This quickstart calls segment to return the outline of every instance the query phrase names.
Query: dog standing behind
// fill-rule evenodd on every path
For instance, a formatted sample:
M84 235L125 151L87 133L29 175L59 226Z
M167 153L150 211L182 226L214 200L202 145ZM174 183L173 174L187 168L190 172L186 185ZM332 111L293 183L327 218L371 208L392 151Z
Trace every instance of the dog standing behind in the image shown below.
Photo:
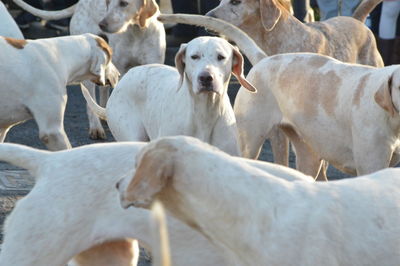
M246 90L254 92L257 90L243 77L243 58L239 51L225 40L215 37L199 37L186 44L182 45L175 58L176 68L163 65L149 65L132 68L121 80L113 92L107 104L106 109L97 106L84 89L83 92L86 100L99 116L105 118L115 139L119 141L148 141L162 136L177 135L187 135L196 137L206 142L216 146L232 155L240 155L235 117L227 93L228 85L232 72Z
M207 237L220 253L238 265L262 265L301 266L324 265L331 266L360 265L379 265L396 266L400 260L400 169L386 169L364 177L328 182L289 182L245 164L211 146L191 137L178 136L163 138L153 141L143 148L137 156L137 168L133 177L126 177L128 186L119 186L121 203L124 208L131 206L149 208L153 200L159 200L172 215Z
M66 91L66 85L80 82L84 80L91 80L102 85L110 84L115 85L118 79L119 73L111 62L112 50L102 38L91 34L71 36L34 40L18 40L6 37L0 37L1 52L0 57L0 72L2 74L0 89L0 142L3 142L8 131L13 126L34 117L39 129L39 137L49 150L69 149L71 146L64 130L63 121L67 98Z
M66 9L57 11L48 11L37 9L27 4L21 0L14 0L14 2L29 12L39 17L50 20L54 20L72 16L70 24L70 33L73 35L77 34L90 33L107 36L110 45L114 51L113 62L123 76L131 67L139 65L154 63L163 63L165 58L165 51L166 47L165 32L163 25L156 18L159 13L158 4L153 0L81 0L76 4ZM89 136L93 139L105 139L106 135L98 117L88 108L89 128ZM100 91L100 104L104 107L108 96L108 89L102 88ZM88 82L82 83L88 88L93 98L95 94L95 84Z

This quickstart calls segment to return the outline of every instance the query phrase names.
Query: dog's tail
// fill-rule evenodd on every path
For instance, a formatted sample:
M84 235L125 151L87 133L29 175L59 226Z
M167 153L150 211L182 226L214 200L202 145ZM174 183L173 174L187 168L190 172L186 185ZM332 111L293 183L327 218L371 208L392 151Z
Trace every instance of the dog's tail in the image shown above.
M265 52L244 32L235 26L229 23L219 19L211 17L199 15L175 14L161 14L158 18L161 22L166 23L180 23L201 26L217 32L223 35L229 39L235 42L241 51L246 55L250 62L254 65L267 56Z
M28 170L32 174L36 173L36 172L44 159L51 154L51 152L37 149L18 144L4 143L0 143L0 161L6 162L11 164Z
M364 23L368 15L382 0L365 0L360 3L354 12L352 17Z
M102 119L105 120L107 120L106 109L98 105L95 101L91 96L87 88L81 83L81 90L84 97L90 109L98 116Z
M46 20L57 20L70 17L72 16L75 10L77 4L75 4L67 8L61 10L53 11L49 11L38 9L26 3L22 0L13 0L16 4L26 11L34 15Z
M159 266L171 266L170 250L169 243L165 212L163 205L159 201L155 201L151 208L151 231L153 235L152 239L153 241L152 245L154 257L154 264L152 265Z

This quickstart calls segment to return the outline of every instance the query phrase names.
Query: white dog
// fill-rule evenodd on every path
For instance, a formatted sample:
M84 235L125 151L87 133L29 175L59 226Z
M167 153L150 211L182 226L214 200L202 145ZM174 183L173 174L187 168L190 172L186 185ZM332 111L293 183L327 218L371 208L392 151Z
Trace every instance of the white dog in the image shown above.
M0 22L1 20L0 27L0 35L17 39L24 39L24 37L21 31L16 23L10 14L5 6L1 1L0 4Z
M113 61L115 65L122 75L126 73L131 67L144 64L157 63L164 63L166 44L164 27L156 18L159 13L158 4L153 0L81 0L75 5L63 10L55 11L46 11L34 8L21 0L14 0L14 2L29 12L45 19L53 20L72 16L70 24L70 33L74 35L76 34L91 33L102 36L106 36L114 52ZM89 134L91 138L96 139L100 138L105 139L106 135L98 118L88 108L89 124ZM104 107L108 94L108 90L101 89L100 102ZM85 82L85 85L94 97L95 88L93 83Z
M237 137L237 131L235 117L227 93L228 84L232 73L236 76L240 83L249 90L254 92L257 90L243 77L243 58L239 51L226 41L216 37L199 37L182 46L175 57L176 69L165 65L151 65L136 67L130 70L121 80L113 92L107 104L106 110L97 106L83 90L86 100L99 116L106 118L113 136L119 141L145 141L162 136L175 135L190 135L216 146L233 155L240 155Z
M243 155L249 158L256 158L268 134L275 125L281 127L291 140L296 151L297 169L314 177L317 173L322 158L344 172L355 175L365 175L387 167L396 165L399 161L400 127L400 65L380 68L342 63L332 58L315 54L303 54L297 53L270 57L258 63L249 73L248 78L260 90L256 98L248 94L243 87L239 90L234 108L238 126Z
M84 80L91 80L104 86L107 82L113 84L117 82L119 74L111 61L112 51L105 41L100 37L90 34L62 37L34 40L18 40L6 37L0 37L0 72L2 76L2 81L0 87L0 142L3 142L7 132L11 127L26 120L34 118L38 126L40 138L50 150L66 149L71 147L63 126L63 118L67 99L66 92L66 85L80 82Z
M154 199L160 200L168 211L177 218L203 234L215 245L219 252L238 265L274 265L287 266L298 265L302 266L323 265L333 266L362 265L398 265L400 258L400 169L387 169L368 176L325 183L288 182L246 164L242 164L230 156L194 138L180 136L156 140L145 147L137 156L137 168L134 177L127 177L130 181L128 186L120 186L121 204L126 208L132 205L147 208Z
M146 247L151 248L151 235L148 229L149 211L140 209L122 210L115 185L122 177L134 175L135 156L145 143L109 143L84 146L66 151L52 153L15 144L0 144L0 161L5 161L28 170L37 180L33 189L26 197L18 201L14 209L5 221L4 238L0 255L0 265L37 266L49 265L64 266L71 257L97 244L117 239L136 238ZM216 252L205 238L182 223L172 218L168 218L168 228L170 237L173 264L178 266L233 265L223 261L221 255ZM75 262L87 262L89 256L89 265L115 265L109 263L112 253L127 250L137 257L137 250L131 250L132 245L126 246L115 246L121 242L115 242L111 245L106 244L97 249L92 249L77 256ZM237 157L238 163L245 163L286 179L294 181L313 182L312 178L292 169L269 163L249 160ZM120 261L124 259L128 261L121 265L132 265L132 254L116 253ZM82 163L83 160L92 162L89 164ZM110 256L103 256L104 251ZM100 252L93 255L94 250ZM110 247L117 248L110 251ZM34 246L31 239L35 240Z

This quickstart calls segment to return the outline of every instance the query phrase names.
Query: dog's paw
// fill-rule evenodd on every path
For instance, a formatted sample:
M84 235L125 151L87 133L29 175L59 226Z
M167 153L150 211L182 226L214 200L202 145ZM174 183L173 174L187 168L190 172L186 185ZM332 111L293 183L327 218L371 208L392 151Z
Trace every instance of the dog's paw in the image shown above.
M103 140L107 139L106 133L105 132L103 128L93 128L95 129L90 129L89 131L89 135L90 139L97 140Z

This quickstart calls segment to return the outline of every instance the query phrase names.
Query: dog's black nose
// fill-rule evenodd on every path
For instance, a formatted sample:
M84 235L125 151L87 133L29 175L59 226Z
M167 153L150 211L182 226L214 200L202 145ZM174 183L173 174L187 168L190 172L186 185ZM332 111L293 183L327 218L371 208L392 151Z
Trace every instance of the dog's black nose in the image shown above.
M212 81L213 81L213 77L208 72L204 72L200 74L199 79L199 80L203 86L207 86L211 85Z
M117 190L119 190L120 182L117 182L115 186Z
M107 31L108 23L107 22L103 20L103 22L102 20L99 24L100 29L104 31Z

